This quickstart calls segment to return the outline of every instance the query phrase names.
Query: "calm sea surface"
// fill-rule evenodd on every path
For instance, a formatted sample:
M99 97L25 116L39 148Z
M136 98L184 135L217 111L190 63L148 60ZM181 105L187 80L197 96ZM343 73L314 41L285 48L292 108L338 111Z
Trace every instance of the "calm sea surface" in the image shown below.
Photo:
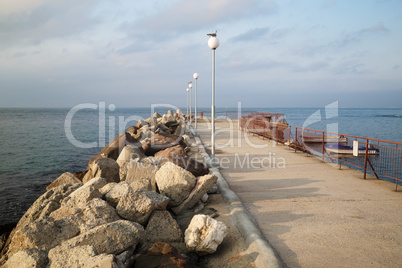
M79 107L75 110L70 109L10 108L0 108L0 225L18 221L23 214L38 197L45 192L46 186L64 172L76 172L85 170L89 160L95 155L117 135L140 119L150 117L152 113L151 108L124 108L104 107L98 105L91 107ZM260 111L280 113L285 113L287 121L293 128L297 126L385 140L402 142L402 109L353 109L345 108L335 109L328 108L242 108L243 111ZM217 112L227 110L236 111L236 108L217 108ZM156 108L155 111L164 114L168 108ZM200 108L199 111L208 110Z

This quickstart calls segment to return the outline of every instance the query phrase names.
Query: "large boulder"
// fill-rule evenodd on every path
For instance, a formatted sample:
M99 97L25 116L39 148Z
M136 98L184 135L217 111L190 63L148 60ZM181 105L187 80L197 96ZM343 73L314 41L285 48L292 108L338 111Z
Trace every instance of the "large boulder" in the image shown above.
M157 242L149 249L147 253L139 256L136 260L136 267L160 267L183 268L188 267L186 261L182 257L177 249L170 244L161 242Z
M107 253L108 254L119 254L131 247L135 247L140 242L144 241L144 228L140 224L124 220L121 220L102 225L92 229L66 241L61 245L71 247L84 246L88 245L93 246L97 254Z
M3 267L4 268L31 268L35 267L39 268L46 267L48 260L47 254L46 252L36 248L30 248L28 249L24 249L17 252L10 258L8 260Z
M63 241L76 236L80 231L79 227L75 224L78 218L72 215L57 221L50 217L44 217L29 224L16 232L10 243L8 254L9 257L19 250L30 248L37 248L44 251L48 251L52 248L58 245Z
M156 183L159 190L161 194L165 195L171 199L169 205L174 207L180 205L189 195L191 191L194 187L197 179L194 175L178 166L170 162L167 162L159 169L155 176Z
M185 232L185 240L186 246L189 251L193 251L200 255L210 254L215 252L218 246L220 245L227 234L227 229L226 225L222 222L218 221L207 215L199 214L193 217L188 227Z
M122 197L128 194L131 190L129 185L127 182L123 181L115 185L105 196L106 199L108 203L114 207L116 207Z
M169 199L160 195L155 192L136 191L129 187L127 193L121 197L116 207L117 214L125 219L145 225L149 217L153 211L167 205Z
M176 145L176 146L165 149L155 154L156 157L165 157L171 162L175 164L192 173L196 177L205 175L209 173L209 170L203 163L199 162L192 158L187 155L184 151L183 147L180 145Z
M184 146L184 143L181 137L176 135L170 134L161 133L157 133L142 146L143 149L146 156L152 156L159 151L171 147L175 146L179 144L183 146Z
M66 184L72 184L81 183L81 182L76 176L69 172L66 172L61 175L49 185L46 188L47 191L58 186Z
M172 217L170 213L166 210L157 210L153 212L145 229L145 240L150 243L161 242L183 242L183 233L180 228L177 222Z
M62 206L67 206L71 208L84 208L86 207L88 202L93 199L96 198L101 198L102 196L103 195L99 192L99 188L100 189L107 184L106 179L102 178L94 178L79 188L77 189L62 201Z
M49 251L48 258L49 256L49 268L57 268L82 267L119 267L116 258L111 254L100 254L98 255L94 246L88 245L73 247L69 245L65 245L56 247Z
M127 169L125 181L129 184L131 185L133 182L145 179L149 179L152 187L152 190L156 190L156 188L155 175L158 170L158 166L156 165L150 164L146 162L141 162L134 160L133 160L128 163L126 167Z
M119 166L115 160L108 158L101 158L96 160L95 160L85 175L83 179L83 183L87 183L90 180L94 178L99 177L105 178L108 183L113 182L118 182L120 181Z
M196 185L191 192L187 199L184 200L179 206L175 207L172 208L172 211L177 215L181 212L186 209L189 209L195 206L197 203L208 191L216 182L217 181L217 177L213 174L210 174L197 178L197 181Z
M131 145L136 146L140 148L142 146L139 142L135 137L138 131L138 128L134 127L130 127L127 131L123 132L120 134L112 141L105 147L104 147L100 153L92 158L89 162L87 170L88 169L89 169L93 162L98 159L101 158L110 158L116 161L121 151L125 146L130 144Z

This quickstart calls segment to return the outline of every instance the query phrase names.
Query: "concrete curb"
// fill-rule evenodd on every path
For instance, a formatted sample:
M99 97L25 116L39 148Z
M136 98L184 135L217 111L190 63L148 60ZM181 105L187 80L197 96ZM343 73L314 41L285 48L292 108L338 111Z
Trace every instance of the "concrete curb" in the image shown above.
M192 134L198 145L200 153L204 156L204 163L207 163L211 172L218 178L217 184L221 194L228 207L230 214L235 225L238 229L243 237L246 245L248 248L249 253L257 267L278 268L286 266L276 252L265 238L263 234L248 211L243 205L242 201L240 199L230 188L228 184L220 172L218 168L210 166L210 157L206 152L204 145L199 137L195 133L192 127L190 129Z

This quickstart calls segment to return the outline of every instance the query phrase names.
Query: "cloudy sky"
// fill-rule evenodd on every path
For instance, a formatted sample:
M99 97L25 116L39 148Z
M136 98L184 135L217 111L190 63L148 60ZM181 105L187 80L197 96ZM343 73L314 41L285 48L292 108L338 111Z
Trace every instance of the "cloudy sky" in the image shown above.
M194 72L198 72L198 107L210 107L212 53L207 44L208 34L216 29L221 44L216 53L216 106L221 107L236 107L239 100L244 107L321 107L338 100L340 107L402 107L402 0L169 0L97 0L0 0L0 107L70 107L82 103L97 103L101 101L121 107L148 107L153 103L166 103L186 107L186 87Z

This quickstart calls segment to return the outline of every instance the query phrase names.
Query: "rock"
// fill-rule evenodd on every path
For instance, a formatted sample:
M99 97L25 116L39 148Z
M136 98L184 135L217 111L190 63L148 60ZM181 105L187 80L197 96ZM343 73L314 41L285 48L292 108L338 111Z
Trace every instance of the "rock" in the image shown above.
M183 234L177 222L174 220L169 212L165 210L157 210L152 213L147 226L145 230L145 240L150 243L161 242L183 242Z
M192 144L190 136L186 134L185 134L183 135L182 136L182 137L184 141L186 147L191 147Z
M110 158L116 161L121 151L125 146L130 144L139 147L141 147L139 141L135 138L138 131L138 128L134 127L130 127L127 131L128 132L123 132L120 134L112 141L105 147L104 147L100 153L92 158L89 162L87 170L88 168L89 170L91 166L95 160L102 158Z
M154 191L144 191L145 195L150 199L152 200L152 201L155 205L155 209L160 210L164 210L166 209L168 204L170 201L170 199L169 198Z
M130 184L136 181L144 179L149 179L151 183L152 189L152 190L156 190L156 188L155 175L158 170L158 166L150 164L148 164L145 162L140 162L133 160L128 163L127 168L127 172L126 176L125 181Z
M155 154L155 157L164 157L168 159L172 162L173 162L172 159L179 156L183 156L183 157L187 156L182 146L180 145L175 145L177 146L170 147L160 151Z
M4 268L34 268L32 267L39 268L45 268L48 262L48 258L46 252L36 248L30 248L28 249L24 249L17 252L10 258L8 260L3 267Z
M99 191L102 195L103 196L107 194L111 189L117 185L117 183L113 182L111 183L109 183L102 187L103 188L98 189Z
M171 134L157 133L149 140L145 143L142 147L146 156L152 156L159 151L171 147L181 144L183 146L184 146L182 138L178 136Z
M220 245L227 234L227 229L226 225L222 222L216 220L211 217L206 215L198 214L193 217L188 227L185 232L185 240L186 246L189 251L194 251L199 255L203 255L207 254L214 253L219 245Z
M83 209L78 218L79 226L81 232L85 232L98 226L102 225L116 221L121 220L114 208L113 208L105 201L99 198L95 198L88 202L87 206Z
M106 267L115 268L119 267L117 260L112 254L102 254L98 255L94 247L90 245L80 246L74 247L68 246L60 246L50 250L49 254L49 268L59 268L82 267Z
M12 239L9 247L8 256L12 256L17 251L28 248L37 248L44 251L48 251L52 248L58 245L63 241L76 236L80 231L79 227L75 223L77 219L73 216L69 216L57 221L50 217L45 217L37 220L29 224L16 232Z
M155 183L153 184L151 183L151 179L146 178L146 179L137 180L130 183L130 187L134 189L135 190L152 191L156 188L155 186L153 190L152 184L153 185L155 185Z
M139 120L137 123L136 127L139 129L145 126L148 126L149 125L147 121L146 123L146 120Z
M204 194L206 194L209 189L215 184L217 180L216 176L212 174L210 174L200 177L197 178L197 182L195 187L194 187L189 195L179 206L175 207L172 208L172 211L177 215L183 210L191 208L196 205L198 201L202 198Z
M201 198L200 200L205 203L207 202L209 197L207 193L205 193Z
M55 187L66 184L71 184L82 183L76 176L69 172L65 172L67 173L64 173L55 180L49 185L46 188L47 191Z
M62 246L74 247L81 246L93 246L97 254L107 253L108 254L119 254L131 247L135 247L139 242L144 241L144 228L140 224L124 220L117 221L99 226L81 234L62 243Z
M145 156L142 150L142 147L132 146L134 145L126 145L122 150L119 156L116 161L118 164L120 160L121 161L128 161L136 159L140 160L145 157Z
M99 177L105 178L108 183L113 182L118 182L120 181L119 166L116 162L115 160L108 158L102 158L95 160L84 177L83 180L84 185L86 183L90 180L94 178Z
M175 164L192 173L196 177L205 175L209 173L208 169L204 164L193 159L188 156L187 155L184 151L183 147L179 145L172 147L162 150L155 154L156 157L165 157L171 162Z
M157 242L150 248L146 254L141 254L136 260L135 267L146 267L153 268L159 267L184 268L188 266L186 262L180 255L178 250L169 244L161 242Z
M119 182L121 183L115 185L105 196L106 200L108 201L111 206L116 207L121 198L127 194L132 190L128 183L124 181L125 182Z
M85 184L79 188L77 189L66 198L62 201L62 205L67 206L71 208L82 208L86 207L88 202L94 198L101 198L102 194L98 190L107 184L106 179L102 178L93 178L93 179L89 181Z
M153 115L154 118L158 118L157 119L162 117L159 113L155 112Z
M218 191L218 187L216 183L215 185L214 185L209 189L207 193L210 194L216 194Z
M181 204L189 195L191 191L194 187L197 179L189 172L185 170L170 162L167 162L159 169L155 176L156 183L159 190L161 194L165 195L170 198L170 206L177 206Z
M81 183L72 185L66 184L53 188L45 193L36 200L22 217L11 234L10 233L10 237L12 237L16 231L24 227L30 223L36 220L50 215L54 211L60 207L60 203L68 196L82 185Z
M125 219L145 225L149 217L153 210L157 209L157 204L143 191L135 191L130 187L127 193L121 197L116 207L116 212L117 210L118 215Z

